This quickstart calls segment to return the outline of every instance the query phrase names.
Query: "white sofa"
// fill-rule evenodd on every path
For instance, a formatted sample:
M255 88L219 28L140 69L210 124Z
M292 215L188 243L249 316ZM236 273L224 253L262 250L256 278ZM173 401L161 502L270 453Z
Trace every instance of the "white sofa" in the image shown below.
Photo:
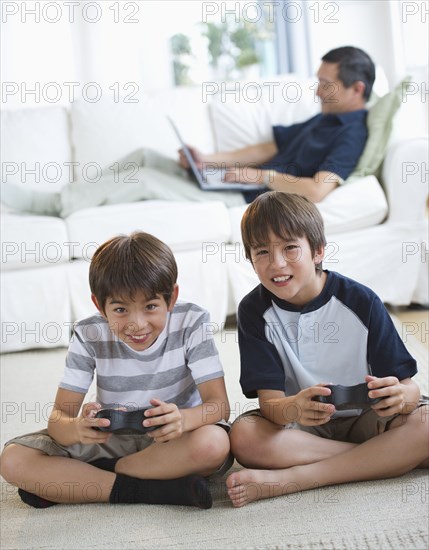
M113 235L138 229L153 233L171 246L178 260L180 297L199 303L210 311L214 328L221 328L227 315L234 312L240 300L258 281L244 256L240 242L239 222L245 207L228 208L220 201L194 202L174 202L149 200L136 203L109 205L81 210L64 219L26 214L3 209L1 231L2 294L1 299L2 333L2 352L68 345L72 321L94 312L87 281L89 261L96 246ZM178 143L164 115L171 115L189 143L196 144L204 151L222 150L269 139L272 124L287 124L304 120L318 111L309 82L302 82L300 101L275 101L265 93L255 101L244 98L225 101L221 93L206 102L200 88L176 89L146 95L139 103L116 102L110 97L96 103L76 102L66 108L56 106L2 112L2 179L42 190L56 190L70 181L95 179L99 167L105 168L139 147L150 147L175 159ZM392 143L384 162L383 175L384 190L373 175L338 188L318 205L325 220L328 243L325 267L342 272L372 287L384 301L394 305L406 305L412 302L427 304L427 267L424 254L427 247L427 229L426 214L427 186L421 171L426 158L427 138ZM404 161L416 167L404 176Z

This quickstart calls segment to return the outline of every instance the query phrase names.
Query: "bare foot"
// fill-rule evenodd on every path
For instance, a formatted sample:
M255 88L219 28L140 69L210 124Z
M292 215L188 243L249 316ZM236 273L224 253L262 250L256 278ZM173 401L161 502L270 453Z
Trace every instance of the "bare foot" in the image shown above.
M301 490L298 484L291 481L290 469L270 470L243 469L228 476L226 482L228 495L231 500L234 507L241 507L251 502L267 498L293 493Z

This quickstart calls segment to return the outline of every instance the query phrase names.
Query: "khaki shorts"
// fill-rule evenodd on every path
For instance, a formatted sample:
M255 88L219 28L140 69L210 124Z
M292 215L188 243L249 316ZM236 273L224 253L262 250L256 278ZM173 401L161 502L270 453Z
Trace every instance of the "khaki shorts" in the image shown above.
M143 450L152 444L153 440L146 434L119 435L113 434L107 442L102 444L84 444L78 443L68 446L64 446L57 442L48 434L48 429L39 431L16 437L6 443L5 447L11 444L18 444L41 451L49 456L57 456L76 459L85 462L91 462L103 458L115 458L129 455Z
M297 429L323 438L360 444L380 434L389 429L389 425L394 418L401 415L397 414L385 417L380 417L371 409L365 409L359 416L341 417L336 418L321 426L304 426L297 423L291 423L284 426L285 429ZM250 420L252 416L256 416L264 418L260 409L254 409L240 415L234 422L242 421L246 416ZM419 402L416 409L410 414L415 414L420 407L429 404L429 398L423 396Z
M64 446L55 441L48 433L47 429L19 436L7 441L4 447L12 444L16 444L42 451L44 453L49 456L57 456L76 459L85 462L92 462L101 458L117 458L136 453L145 449L155 442L146 434L132 434L122 435L112 434L107 443L99 444L84 444L78 443L68 446ZM223 474L226 470L227 464L230 468L233 461L230 456L221 467L213 475ZM231 428L229 423L223 420L214 424L223 428L228 434Z

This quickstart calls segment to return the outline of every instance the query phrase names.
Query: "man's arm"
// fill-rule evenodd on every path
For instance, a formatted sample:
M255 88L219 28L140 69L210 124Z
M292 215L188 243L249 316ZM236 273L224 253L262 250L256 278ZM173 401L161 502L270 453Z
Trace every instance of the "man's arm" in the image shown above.
M234 151L209 154L204 154L192 147L188 147L198 168L202 168L206 164L218 164L219 166L235 168L239 166L256 166L268 161L277 153L277 147L274 141L248 146ZM179 163L183 168L188 169L189 165L187 160L181 149L179 152Z
M225 174L225 182L239 182L264 185L271 189L282 192L297 193L306 197L316 203L322 200L344 180L348 177L355 167L364 148L367 135L367 132L360 132L356 124L344 125L342 131L330 145L329 150L323 159L318 162L317 172L310 176L303 177L262 167L256 162L246 167L233 167ZM293 142L303 125L299 124L288 127L275 127L275 142L281 150L287 142ZM306 158L300 161L303 172L310 175L314 168L309 172L308 168L314 159L308 158L309 166L305 166L307 162ZM289 162L293 164L295 160L285 157L285 171ZM279 158L279 163L284 162Z
M268 187L273 190L291 193L297 193L306 197L316 203L321 201L334 189L340 184L341 178L333 172L321 171L316 173L313 177L298 177L277 172L268 175Z
M341 183L341 177L332 172L326 171L317 172L313 177L300 177L271 170L264 170L257 168L244 167L246 168L232 169L225 174L225 181L232 183L235 182L264 185L268 187L272 190L290 193L297 193L306 197L315 203L319 202Z

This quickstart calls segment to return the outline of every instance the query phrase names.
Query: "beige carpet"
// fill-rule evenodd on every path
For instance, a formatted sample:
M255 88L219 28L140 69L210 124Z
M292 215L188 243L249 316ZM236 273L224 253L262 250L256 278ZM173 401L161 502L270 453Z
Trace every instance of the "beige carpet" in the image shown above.
M427 549L429 542L428 515L429 501L427 472L415 471L400 478L335 486L253 503L241 509L233 509L226 495L224 479L212 484L214 507L207 511L183 507L134 505L61 505L43 510L35 510L22 503L13 487L3 481L1 485L1 549L132 549L295 549L306 550ZM2 398L1 443L13 436L45 426L58 380L61 375L65 350L2 355L0 369ZM238 383L238 352L234 331L217 335L218 346L225 367L228 390L235 417L247 403L241 394ZM427 347L408 337L407 346L418 361L420 370L417 379L426 395L428 391L428 366Z

